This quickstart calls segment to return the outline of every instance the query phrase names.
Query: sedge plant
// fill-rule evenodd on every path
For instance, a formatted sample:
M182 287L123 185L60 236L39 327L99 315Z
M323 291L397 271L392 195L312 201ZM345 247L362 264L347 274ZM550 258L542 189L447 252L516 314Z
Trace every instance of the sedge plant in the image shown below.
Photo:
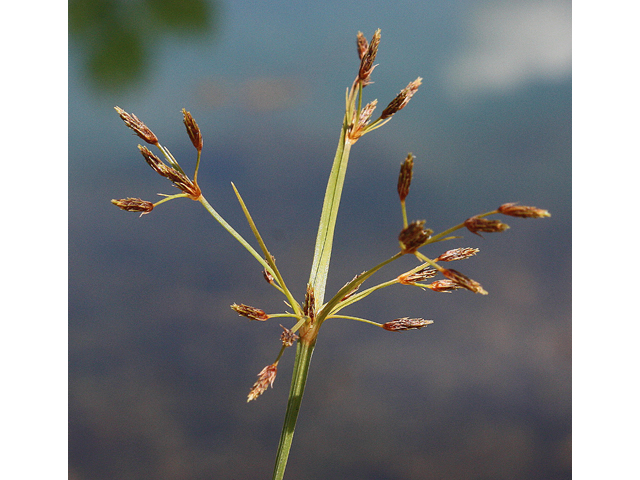
M406 205L413 173L414 157L410 152L401 164L397 187L401 209L403 226L398 235L399 249L393 255L359 274L331 296L325 290L329 271L335 227L351 148L364 135L382 126L406 106L421 84L420 77L408 84L373 121L377 99L363 105L363 91L370 83L380 39L380 30L376 30L370 42L358 31L356 42L360 62L357 75L345 94L345 111L336 152L327 183L309 278L304 299L296 299L287 284L236 186L232 183L233 190L257 243L257 249L238 233L208 202L198 186L198 174L203 146L201 131L189 111L182 110L184 125L197 154L194 175L189 177L172 154L146 125L134 115L115 107L122 120L147 144L156 147L164 161L145 146L138 146L143 157L155 172L169 180L179 191L154 203L137 198L113 199L112 203L124 210L145 215L167 201L184 198L199 202L214 219L246 249L261 266L264 278L285 300L291 311L272 313L244 304L232 304L231 308L240 315L255 321L289 318L292 325L284 328L280 338L281 345L274 361L264 367L249 392L247 401L255 400L275 382L279 362L287 348L295 344L296 350L290 390L272 478L276 480L283 479L312 357L320 329L326 320L338 318L355 320L393 332L424 328L434 321L421 318L400 317L383 323L341 313L343 309L360 301L377 290L399 284L418 287L435 292L465 290L484 295L488 294L480 283L443 264L470 258L478 253L478 248L465 247L449 249L435 258L422 253L428 245L460 238L455 232L465 229L475 234L504 231L510 227L498 219L487 218L499 214L513 217L538 218L551 216L546 210L507 202L493 210L475 215L437 234L425 226L425 220L408 222ZM385 267L406 255L414 255L418 261L415 268L365 289L360 286Z

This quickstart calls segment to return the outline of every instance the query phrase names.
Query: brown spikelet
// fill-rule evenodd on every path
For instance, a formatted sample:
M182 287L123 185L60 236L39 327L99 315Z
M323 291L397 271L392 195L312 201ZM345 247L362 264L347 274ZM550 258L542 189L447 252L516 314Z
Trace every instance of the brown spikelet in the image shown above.
M251 320L261 321L265 321L269 319L269 315L266 314L263 310L243 304L238 305L234 303L230 307L235 311L241 316L247 317Z
M498 209L499 212L505 215L524 218L538 218L549 217L552 215L546 210L530 206L521 206L514 203L508 203L501 205Z
M193 200L198 200L201 195L201 191L198 185L195 183L184 174L172 168L168 168L164 176L172 182L175 186L186 194Z
M377 104L377 100L374 100L363 107L354 126L347 133L348 137L352 144L356 142L365 132L366 134L366 128L369 123L374 110L375 110Z
M375 67L374 63L377 53L381 35L380 34L380 28L374 34L365 52L361 57L361 63L358 75L358 79L365 85L371 83L370 76Z
M422 82L422 78L418 77L417 79L409 83L388 105L383 111L380 118L385 119L390 117L405 107L413 96L417 91Z
M163 177L167 177L167 171L171 168L162 162L160 158L153 154L146 146L138 145L139 150L151 168Z
M469 258L477 253L480 250L476 248L464 247L466 248L458 248L447 251L439 256L436 260L437 261L447 262Z
M508 225L503 223L498 220L491 220L484 218L475 216L468 219L464 222L465 227L471 232L480 236L482 236L477 232L485 232L489 233L502 232L510 228Z
M460 286L451 280L447 279L442 280L437 280L426 286L428 288L435 292L450 292L457 289L461 288Z
M402 249L403 253L413 253L428 240L433 232L431 229L424 229L425 220L415 221L411 223L405 228L401 232L398 238Z
M283 332L280 337L282 342L285 347L289 347L293 345L294 342L298 339L298 335L294 333L289 329L283 326L283 325L279 325L283 328Z
M382 328L389 331L403 331L413 329L419 329L425 327L434 322L431 320L427 320L420 318L414 318L402 317L389 322L382 324Z
M183 121L187 130L190 139L195 148L200 152L203 147L203 138L200 130L196 122L193 118L190 112L183 108L182 110L183 116Z
M398 282L405 285L412 285L418 282L423 281L436 275L438 271L435 269L427 267L412 273L407 272L397 277Z
M140 120L133 114L129 114L122 109L116 105L115 109L118 113L121 118L129 128L131 128L135 133L137 135L147 143L154 145L158 145L158 140L155 134Z
M369 45L367 40L363 33L359 31L357 34L357 48L359 59L361 60L368 49L368 45Z
M316 307L315 302L315 293L313 287L309 284L308 284L303 308L303 312L305 316L309 317L312 324L315 320Z
M162 176L168 179L178 188L188 195L190 199L197 200L201 196L201 192L199 186L183 173L165 164L145 146L139 145L138 148L145 159L152 169Z
M404 161L401 165L401 167L398 179L397 189L401 202L404 202L409 193L410 186L413 174L413 169L414 157L412 153L409 153Z
M444 276L459 286L475 293L486 295L488 294L477 281L473 280L457 271L452 269L443 269L442 272Z
M264 279L270 284L274 284L274 278L268 270L264 269L262 271Z
M111 203L123 210L131 212L142 212L142 214L146 214L152 211L155 205L151 202L142 200L138 198L127 198L125 199L112 199Z
M262 371L258 374L258 379L251 389L248 396L247 402L257 399L269 386L273 387L273 384L276 377L277 371L277 362L275 363L264 367Z

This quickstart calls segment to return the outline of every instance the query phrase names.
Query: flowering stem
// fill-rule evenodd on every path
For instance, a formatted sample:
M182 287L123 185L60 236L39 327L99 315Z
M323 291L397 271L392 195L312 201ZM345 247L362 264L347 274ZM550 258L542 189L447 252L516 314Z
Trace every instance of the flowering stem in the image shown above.
M402 200L401 203L402 214L403 220L403 228L407 228L408 224L408 220L406 208L406 204L405 200Z
M198 150L197 153L196 168L195 166L194 179L193 177L194 183L198 184L197 183L197 180L199 169L201 157L201 150Z
M362 318L358 317L342 315L331 315L331 316L327 318L336 318L352 320L361 322L366 323L380 327L382 327L382 324Z
M356 92L361 93L362 89L360 82L355 82L347 96L346 111L335 156L326 189L317 236L309 282L310 290L314 292L316 305L322 305L325 291L337 217L352 143L347 136L355 110ZM277 453L273 477L274 480L282 480L283 478L306 382L319 327L329 311L325 309L319 313L315 323L305 323L300 332L300 339L297 343L293 374L285 418Z
M294 432L308 374L311 359L316 341L315 337L309 342L305 337L301 337L300 341L297 341L295 362L286 413L277 453L273 476L273 480L282 480L284 476L286 466L292 442Z

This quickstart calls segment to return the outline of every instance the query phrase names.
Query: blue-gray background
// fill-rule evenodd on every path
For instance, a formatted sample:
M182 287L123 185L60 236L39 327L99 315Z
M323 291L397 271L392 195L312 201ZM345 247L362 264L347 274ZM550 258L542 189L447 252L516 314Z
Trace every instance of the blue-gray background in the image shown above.
M382 322L403 316L420 316L436 322L425 330L394 334L360 323L341 320L326 322L318 341L287 472L292 479L568 479L571 475L571 329L570 322L571 246L571 7L569 1L401 1L397 2L111 1L70 1L69 120L69 345L70 479L269 479L285 408L294 350L286 352L273 388L249 405L244 400L259 371L276 358L281 322L251 323L229 309L230 303L247 303L275 313L286 309L281 297L263 281L258 264L198 204L185 200L169 202L143 218L116 209L108 200L130 196L153 200L176 190L150 170L136 149L137 142L112 109L115 104L142 118L190 172L196 158L182 125L180 108L190 109L203 131L205 146L199 180L208 201L247 238L251 237L229 183L236 183L295 296L303 298L326 181L337 142L347 88L357 72L355 36L359 29L369 38L380 27L382 39L372 85L365 89L365 101L377 98L382 107L410 81L421 75L424 83L409 105L384 127L364 137L353 147L339 216L328 293L395 252L401 220L395 187L399 165L409 150L417 156L408 209L410 219L424 219L436 232L510 200L546 208L554 215L546 220L504 219L513 228L502 234L471 235L424 252L433 256L456 246L478 246L480 254L453 267L481 282L490 295L437 294L408 287L386 288L344 312ZM416 264L409 257L380 274L378 281L389 279Z

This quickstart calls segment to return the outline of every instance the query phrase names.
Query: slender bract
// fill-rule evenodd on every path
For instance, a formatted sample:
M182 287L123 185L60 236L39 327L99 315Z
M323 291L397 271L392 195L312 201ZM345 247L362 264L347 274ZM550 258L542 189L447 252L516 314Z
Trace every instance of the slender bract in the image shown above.
M323 206L315 247L312 267L309 282L315 290L316 300L319 304L323 302L333 242L336 221L347 168L351 144L346 141L346 125L342 128L339 142L325 194Z

